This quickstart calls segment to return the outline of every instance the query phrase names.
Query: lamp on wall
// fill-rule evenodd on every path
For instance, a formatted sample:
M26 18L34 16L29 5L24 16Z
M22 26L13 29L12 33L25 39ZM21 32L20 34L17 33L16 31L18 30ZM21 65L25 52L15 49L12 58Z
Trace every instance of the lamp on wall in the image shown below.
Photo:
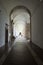
M9 24L5 23L5 26L8 30L8 25Z

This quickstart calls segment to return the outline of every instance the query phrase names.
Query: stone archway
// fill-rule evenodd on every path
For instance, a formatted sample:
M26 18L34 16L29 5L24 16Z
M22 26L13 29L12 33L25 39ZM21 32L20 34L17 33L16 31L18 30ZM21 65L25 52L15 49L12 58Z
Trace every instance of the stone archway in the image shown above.
M11 10L11 12L10 12L10 34L12 35L10 36L10 40L12 40L12 36L13 36L13 24L15 23L13 22L14 17L16 17L16 15L23 11L24 12L28 13L30 17L30 41L31 41L31 14L30 11L28 10L28 8L26 8L25 6L17 6ZM28 24L26 25L28 27ZM14 13L14 12L16 12ZM15 14L15 13L17 13ZM14 14L14 15L13 15ZM27 33L26 34L27 34Z

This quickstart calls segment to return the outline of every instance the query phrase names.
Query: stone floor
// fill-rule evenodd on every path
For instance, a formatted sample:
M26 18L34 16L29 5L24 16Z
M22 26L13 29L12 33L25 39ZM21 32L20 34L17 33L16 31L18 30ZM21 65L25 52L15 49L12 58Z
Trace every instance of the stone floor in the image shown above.
M35 60L30 51L27 47L26 44L28 43L25 38L19 38L21 37L17 38L13 44L14 44L11 51L10 52L3 64L4 65L37 65L37 62L36 64Z
M42 49L33 43L31 43L30 46L34 51L40 58L43 62L43 49Z
M3 47L0 47L0 59L2 57L5 52L5 46L1 46Z

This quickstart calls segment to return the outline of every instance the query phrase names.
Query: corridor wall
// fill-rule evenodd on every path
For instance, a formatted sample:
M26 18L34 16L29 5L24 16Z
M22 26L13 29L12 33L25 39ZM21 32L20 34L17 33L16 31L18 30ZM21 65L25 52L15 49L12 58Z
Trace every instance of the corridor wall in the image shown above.
M43 3L41 3L40 6L39 6L34 14L31 19L32 27L32 42L38 46L43 49Z

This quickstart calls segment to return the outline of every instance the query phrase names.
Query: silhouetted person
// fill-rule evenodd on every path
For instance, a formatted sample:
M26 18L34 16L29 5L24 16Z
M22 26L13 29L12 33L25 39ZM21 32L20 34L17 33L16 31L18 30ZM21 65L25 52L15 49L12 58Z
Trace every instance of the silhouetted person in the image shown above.
M19 35L22 36L21 32L20 31Z
M21 32L18 34L21 35Z

